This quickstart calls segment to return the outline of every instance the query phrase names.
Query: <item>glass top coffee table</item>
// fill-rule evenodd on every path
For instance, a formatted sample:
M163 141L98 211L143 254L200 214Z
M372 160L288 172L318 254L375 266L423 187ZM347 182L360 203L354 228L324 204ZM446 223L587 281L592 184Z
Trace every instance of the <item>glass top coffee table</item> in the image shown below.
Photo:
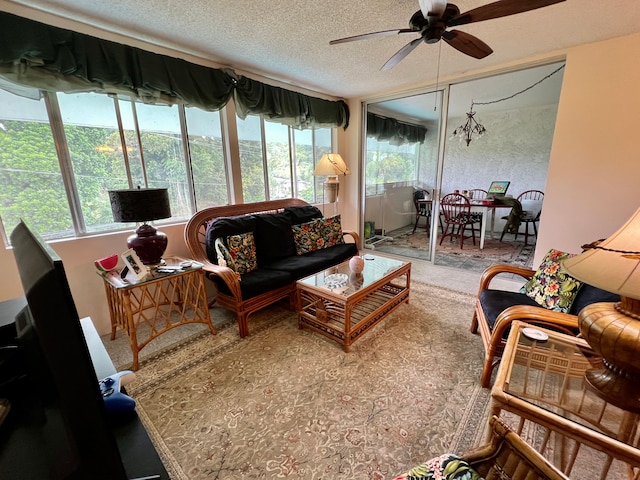
M297 306L299 328L305 327L322 334L344 346L345 353L349 351L350 345L372 328L380 321L404 303L409 301L411 263L368 254L364 256L364 271L360 274L355 274L350 269L348 261L297 281Z
M593 352L585 340L516 321L512 324L510 333L491 395L491 414L500 415L501 411L511 412L520 418L517 428L520 434L529 421L544 428L549 436L552 432L562 440L563 450L555 449L555 458L547 458L570 477L574 467L579 468L581 459L589 461L585 455L594 450L605 453L605 457L601 462L590 464L593 470L588 478L626 478L620 473L626 471L628 478L636 478L631 468L640 466L640 452L638 448L638 414L607 402L584 379L584 371L601 366L602 359ZM546 438L541 446L546 449L550 440ZM566 443L563 438L573 440Z

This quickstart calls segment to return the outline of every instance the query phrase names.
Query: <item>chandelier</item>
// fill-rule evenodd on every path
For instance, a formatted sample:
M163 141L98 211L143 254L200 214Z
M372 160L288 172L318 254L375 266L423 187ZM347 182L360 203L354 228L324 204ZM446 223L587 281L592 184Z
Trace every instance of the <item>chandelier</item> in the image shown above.
M453 131L452 138L458 136L460 141L464 140L468 147L470 143L474 134L479 137L479 136L483 135L486 131L485 127L476 120L475 117L476 112L473 111L474 102L471 103L470 111L466 114L467 116L466 123L458 127Z
M513 94L503 98L485 102L471 102L470 112L466 113L467 118L465 124L461 125L454 130L450 139L454 139L458 135L460 142L465 141L467 146L471 143L474 134L477 137L482 136L486 131L485 127L475 119L474 105L489 105L509 100L531 89L544 81L565 67L564 63L558 68L533 84Z

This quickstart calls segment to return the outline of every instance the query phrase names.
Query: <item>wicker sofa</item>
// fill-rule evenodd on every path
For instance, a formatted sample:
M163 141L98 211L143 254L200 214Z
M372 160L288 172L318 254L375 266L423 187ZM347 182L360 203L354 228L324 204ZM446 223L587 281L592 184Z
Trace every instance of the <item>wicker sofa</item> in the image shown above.
M205 275L214 283L217 290L214 302L236 313L240 337L248 335L248 318L250 314L287 297L291 308L295 308L296 280L344 261L359 253L359 238L356 232L342 231L342 235L350 237L351 241L338 244L303 254L297 254L292 229L293 225L301 225L323 216L319 209L300 199L285 199L271 201L206 208L196 213L186 224L184 234L186 243L193 259L204 264ZM214 245L216 238L223 238L252 231L257 255L257 268L241 275L227 266L220 265Z

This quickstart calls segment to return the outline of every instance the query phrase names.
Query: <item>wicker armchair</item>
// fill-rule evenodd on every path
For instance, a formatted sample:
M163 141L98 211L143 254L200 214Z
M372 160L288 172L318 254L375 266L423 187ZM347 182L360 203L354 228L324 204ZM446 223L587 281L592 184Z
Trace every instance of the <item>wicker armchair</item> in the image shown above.
M536 272L530 269L506 264L497 264L489 267L482 274L470 329L472 333L480 333L485 349L485 356L481 380L481 385L486 388L490 387L492 373L502 356L512 321L520 320L574 336L579 332L577 314L586 305L597 302L618 302L620 297L587 284L583 285L575 299L569 313L562 313L541 307L533 299L522 293L491 289L491 281L500 274L509 274L518 276L527 281L533 277Z
M549 462L544 457L528 444L497 417L493 416L489 423L492 430L492 438L489 444L466 452L461 456L486 480L533 480L537 479L550 480L568 480L568 478Z
M395 480L423 480L437 478L444 480L455 480L463 478L476 478L481 477L486 480L568 480L568 477L563 474L499 418L494 416L490 419L491 439L488 444L469 450L461 455L458 462L456 456L447 455L429 461L396 478ZM456 466L449 465L444 473L436 473L432 470L440 461L443 457L448 461L453 458Z

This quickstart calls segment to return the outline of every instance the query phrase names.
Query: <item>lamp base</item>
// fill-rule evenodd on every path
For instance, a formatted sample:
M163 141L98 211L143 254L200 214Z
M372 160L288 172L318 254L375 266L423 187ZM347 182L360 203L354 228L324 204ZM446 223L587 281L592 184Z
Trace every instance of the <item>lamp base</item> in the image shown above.
M144 265L153 265L158 264L162 261L162 257L168 244L168 239L166 234L155 229L157 228L145 223L136 229L136 233L128 237L127 242L128 247L133 249Z
M640 413L640 367L637 362L638 342L640 335L640 300L622 296L619 303L604 302L587 305L578 313L578 322L581 334L599 358L593 361L594 368L585 373L585 379L600 397L617 406L626 410Z
M601 359L597 362L602 364L594 368L586 371L584 376L587 384L597 396L603 399L609 403L629 412L640 413L640 384L637 378L621 373L618 373L608 368Z
M325 201L328 203L336 203L339 191L339 181L337 175L329 175L324 183L324 189Z

